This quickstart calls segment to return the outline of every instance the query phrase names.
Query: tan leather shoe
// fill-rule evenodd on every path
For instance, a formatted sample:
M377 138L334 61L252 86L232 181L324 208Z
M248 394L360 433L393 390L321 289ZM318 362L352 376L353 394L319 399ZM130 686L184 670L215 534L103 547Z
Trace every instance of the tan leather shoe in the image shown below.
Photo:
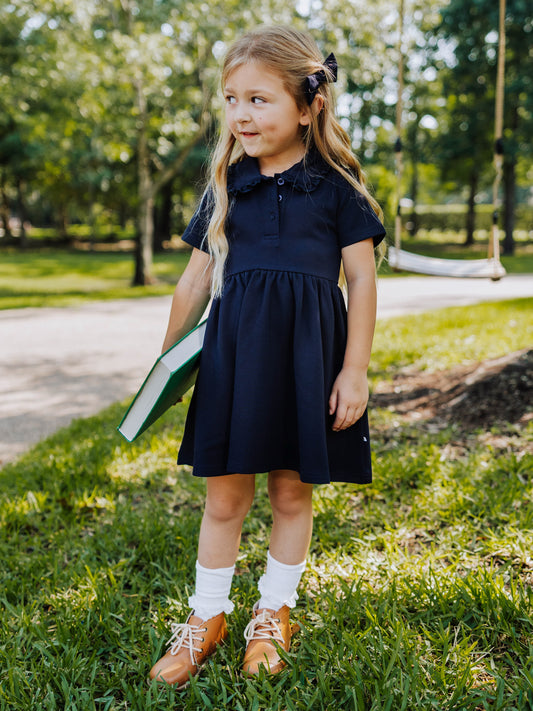
M153 667L150 672L150 678L164 681L169 684L182 688L198 673L209 657L213 654L217 647L227 636L227 628L224 612L207 620L203 620L192 612L185 623L178 624L172 623L172 635L169 641L169 648L167 652Z
M284 668L285 662L280 658L279 647L288 652L289 650L293 630L289 621L289 606L284 606L276 611L264 608L258 610L257 603L254 607L252 619L246 628L244 634L247 644L243 665L243 673L247 675L258 675L261 666L271 674L276 674Z

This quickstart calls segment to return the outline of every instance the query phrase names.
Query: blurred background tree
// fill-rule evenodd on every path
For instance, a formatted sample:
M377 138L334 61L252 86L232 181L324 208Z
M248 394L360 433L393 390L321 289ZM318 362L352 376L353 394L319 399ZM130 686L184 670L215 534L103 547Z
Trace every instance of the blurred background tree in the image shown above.
M453 60L450 66L443 68L444 89L447 95L447 127L441 134L439 159L447 176L461 177L469 189L469 220L467 242L473 241L473 205L479 188L491 173L491 162L494 144L494 114L498 37L498 4L489 0L451 0L443 9L439 35L453 44ZM504 253L512 254L514 247L513 235L515 214L517 173L519 162L524 161L531 163L533 126L533 5L525 0L507 0L505 21L506 41L503 187L504 191Z
M191 215L204 181L206 164L222 106L218 84L219 64L227 46L243 31L263 23L289 23L312 32L325 55L334 50L339 60L338 112L390 221L394 212L394 120L397 92L398 1L394 0L298 0L294 5L278 0L222 0L214 4L179 0L11 0L0 7L0 223L4 236L0 244L12 241L25 246L24 224L53 225L64 240L77 222L85 222L94 241L106 224L121 230L132 223L136 246L133 284L152 282L152 253L174 234L180 234ZM471 206L466 242L473 239L474 208L492 178L493 108L497 37L497 7L489 0L406 0L404 120L405 194L412 201L411 231L417 231L416 204L463 200ZM512 248L515 195L526 202L531 159L532 109L531 4L523 0L508 0L507 27L508 33L505 138L505 248ZM23 227L11 235L12 217Z

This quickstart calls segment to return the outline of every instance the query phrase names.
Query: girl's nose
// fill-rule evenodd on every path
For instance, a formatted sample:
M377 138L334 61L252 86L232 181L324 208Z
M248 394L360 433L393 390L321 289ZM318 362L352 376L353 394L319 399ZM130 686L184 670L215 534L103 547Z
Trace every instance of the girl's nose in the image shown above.
M242 104L239 104L236 111L235 118L236 122L240 124L243 123L248 123L250 120L250 115L248 110L246 106Z

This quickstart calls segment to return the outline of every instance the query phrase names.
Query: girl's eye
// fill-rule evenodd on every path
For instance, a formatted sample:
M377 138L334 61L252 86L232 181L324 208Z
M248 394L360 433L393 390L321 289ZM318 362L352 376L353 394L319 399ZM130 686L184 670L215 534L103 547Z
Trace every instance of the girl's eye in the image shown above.
M234 96L229 95L225 97L226 103L231 104L232 104L236 103L236 100Z
M263 99L260 97L253 97L252 99L252 103L261 104L259 103L264 103L264 99Z

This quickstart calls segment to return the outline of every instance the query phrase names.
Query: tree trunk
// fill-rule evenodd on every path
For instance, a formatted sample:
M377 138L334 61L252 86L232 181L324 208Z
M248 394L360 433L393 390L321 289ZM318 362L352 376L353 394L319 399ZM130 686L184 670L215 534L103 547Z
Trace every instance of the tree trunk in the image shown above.
M64 204L61 204L59 210L59 215L57 223L57 228L62 242L67 242L68 238L68 220L66 208Z
M152 269L153 263L153 218L154 200L150 193L141 189L138 219L138 230L135 274L133 282L134 286L148 285L153 283Z
M474 236L476 215L475 212L475 199L477 192L479 174L473 170L470 175L469 184L469 195L467 204L466 225L466 238L463 246L472 246L474 243Z
M413 204L411 214L409 220L410 223L409 230L411 236L416 236L418 229L418 217L416 209L418 198L419 179L418 160L414 159L412 163L411 192L411 197Z
M10 217L9 202L5 186L5 177L2 170L0 188L0 219L4 232L4 238L6 242L11 242L12 238L12 235L10 227Z
M509 162L505 161L503 171L504 211L504 227L503 254L509 256L514 254L515 243L514 238L515 210L516 163L514 157Z
M171 180L163 186L161 190L160 204L156 210L155 230L154 239L154 252L163 252L163 243L165 240L170 241L171 237L171 219L173 191L173 181Z
M28 245L27 235L25 226L26 220L26 214L24 198L23 195L22 182L19 178L17 181L17 207L20 220L19 248L26 249Z
M504 214L504 238L502 248L503 255L513 255L515 247L514 234L515 214L516 192L516 152L512 151L504 155L503 172L503 190L504 194L503 198ZM519 124L519 118L518 105L514 105L511 112L510 127L512 135L516 137Z
M146 102L141 81L139 80L136 87L137 91L137 101L139 112L139 126L137 152L138 156L138 184L139 198L137 236L138 243L136 251L136 259L133 286L141 286L153 283L152 269L153 263L153 244L154 224L153 220L154 204L154 192L150 170L150 161L147 132L147 109Z
M181 170L188 156L193 149L205 136L210 124L210 115L207 110L211 97L209 91L205 90L203 103L200 118L200 127L197 133L183 149L172 163L164 167L153 177L151 171L151 162L148 143L148 109L143 90L142 79L136 81L137 105L139 116L139 128L137 152L138 156L138 188L139 192L138 225L138 247L136 251L136 261L133 285L146 285L154 282L152 274L154 229L154 209L155 199L160 190Z

